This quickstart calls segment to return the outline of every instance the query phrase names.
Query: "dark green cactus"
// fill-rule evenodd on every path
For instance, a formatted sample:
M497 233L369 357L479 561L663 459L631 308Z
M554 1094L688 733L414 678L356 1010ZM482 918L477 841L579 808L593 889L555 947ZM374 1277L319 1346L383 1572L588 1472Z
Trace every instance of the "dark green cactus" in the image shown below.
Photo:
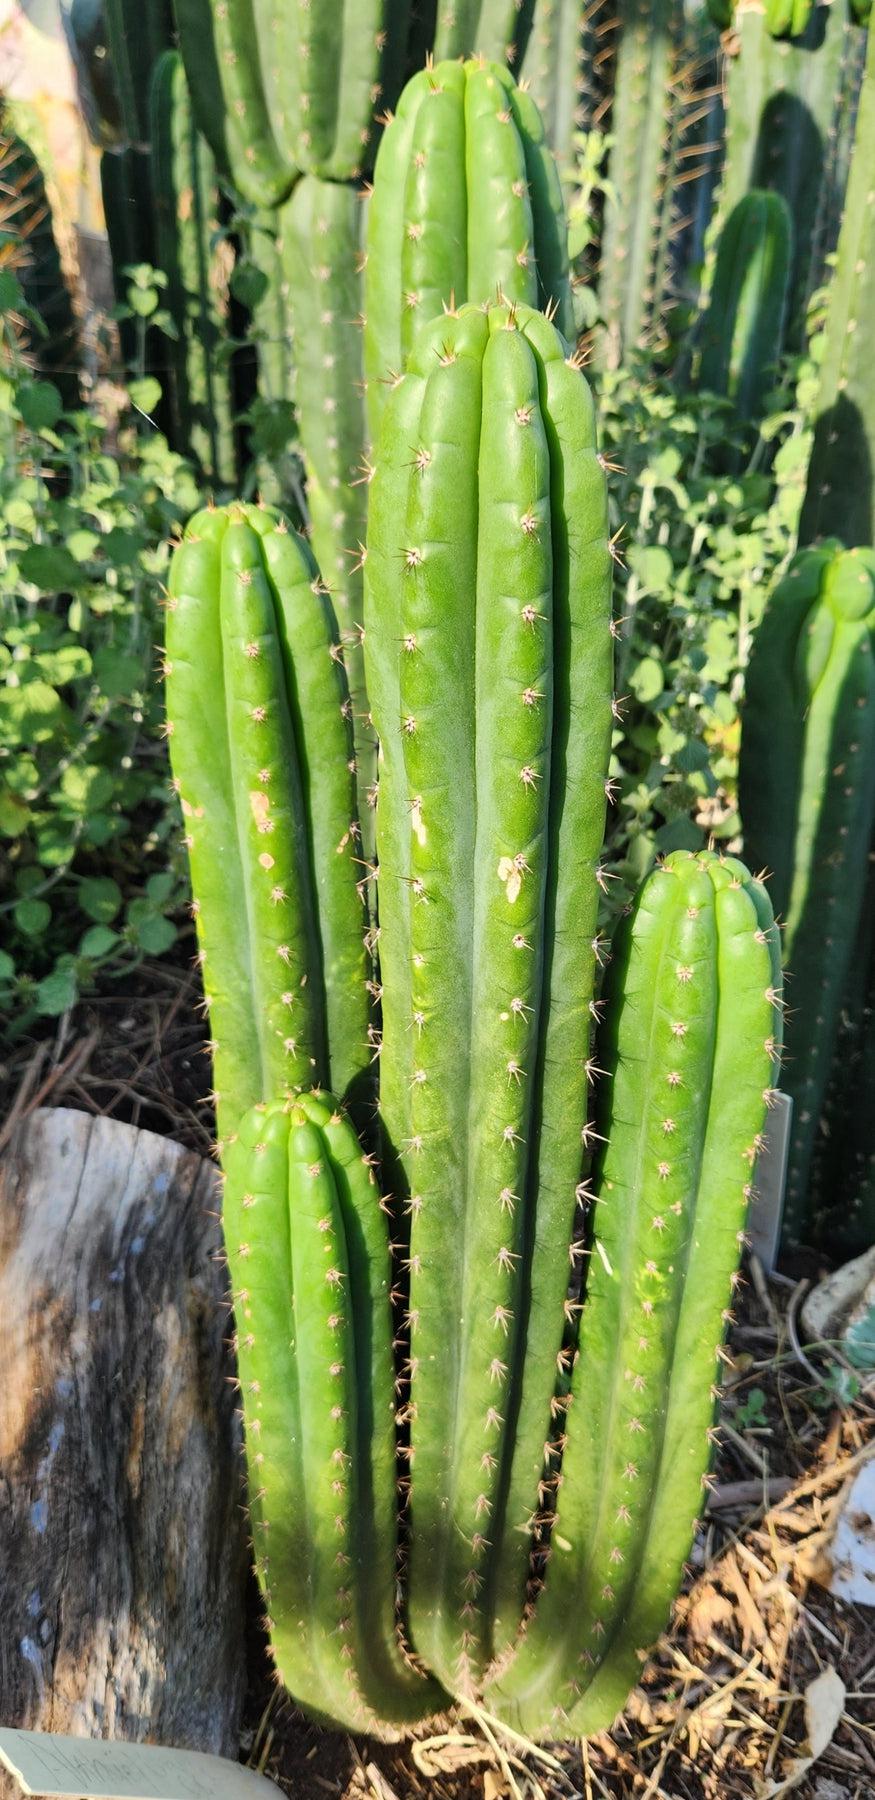
M182 807L211 1031L220 1138L228 1141L249 1106L331 1078L339 1093L361 1097L370 1061L365 918L360 893L349 702L331 609L306 546L278 515L265 508L239 506L196 513L173 557L167 607L167 725L174 776Z
M840 120L849 92L855 90L858 64L857 42L842 4L812 8L804 34L791 40L771 34L767 13L753 8L740 8L724 43L726 111L724 167L720 198L721 215L726 218L750 189L770 189L786 199L793 221L794 244L788 303L788 323L792 345L802 345L806 302L823 274L825 256L835 247L829 232L834 193L842 188L842 173L837 160L841 145Z
M674 226L673 195L679 156L692 97L685 54L682 0L622 0L618 9L613 96L609 126L613 141L609 173L614 194L605 209L598 288L599 309L606 326L598 345L600 360L613 367L634 348L659 334L660 310L667 297L671 238Z
M44 173L25 122L15 110L0 109L0 192L3 198L6 230L17 240L18 254L16 269L26 301L41 318L46 334L33 336L29 351L36 367L57 385L65 406L75 408L80 402L79 374L81 355L79 328L55 233L51 203Z
M362 645L362 575L367 495L361 329L361 259L362 199L355 186L308 177L301 179L277 220L278 242L295 345L294 393L307 478L307 499L313 550L332 599L344 647L354 721L361 818L367 827L368 793L374 777L374 753L364 686Z
M219 198L211 152L195 126L183 64L177 52L167 50L154 69L151 91L151 170L156 262L166 276L165 304L178 332L170 347L170 439L176 449L193 458L207 480L220 485L234 484L236 465L230 361L221 348L227 332L228 292L214 244L218 228Z
M552 1482L560 1462L558 1444L543 1473L556 1496L544 1582L514 1658L486 1692L486 1703L529 1734L587 1735L610 1724L640 1672L640 1658L665 1624L691 1542L709 1455L718 1361L780 1042L780 968L778 938L766 892L737 860L678 851L648 878L616 943L599 1058L608 1076L601 1093L599 1128L603 1141L595 1172L579 1343L561 1449L561 1487Z
M106 48L117 92L123 139L130 144L148 148L154 115L150 105L150 77L159 59L172 41L172 19L169 0L104 0L106 20Z
M236 1314L238 1363L248 1452L250 1503L257 1573L267 1606L278 1676L299 1702L322 1719L362 1731L413 1720L440 1708L442 1696L405 1652L396 1620L395 1600L398 1523L395 1454L395 1379L388 1228L373 1172L351 1125L327 1095L316 1093L248 1112L227 1157L223 1217Z
M831 1257L840 1259L866 1253L875 1242L875 842L869 854L869 877L861 909L841 1010L830 1079L815 1142L811 1186L813 1235Z
M287 196L299 171L342 182L356 179L372 167L376 144L376 119L393 104L403 80L410 11L409 0L357 0L354 8L339 0L283 5L280 0L176 0L180 42L200 124L220 165L244 199L258 207L275 206Z
M870 32L835 272L830 287L816 407L814 442L800 527L800 541L809 542L828 529L849 544L871 545L875 528L875 388L875 188L875 32Z
M534 1505L563 1332L569 1246L582 1168L604 790L611 725L610 554L606 494L588 388L552 325L533 310L467 306L423 329L385 412L371 491L365 597L368 688L382 753L377 813L382 1004L381 1112L398 1191L410 1220L409 1273L411 1472L410 1620L417 1651L453 1692L477 1686L499 1637L514 1636L522 1607L529 1547L524 1527Z
M503 298L556 309L557 323L567 336L573 335L566 229L559 181L535 104L499 65L474 61L465 64L444 62L419 73L407 84L380 150L368 215L365 281L365 367L371 437L375 440L386 398L419 331L449 305Z
M795 1103L786 1192L784 1234L788 1246L807 1241L810 1223L809 1177L812 1154L865 885L875 803L875 554L861 548L847 552L829 542L799 554L770 597L755 636L747 678L740 762L740 799L746 855L753 866L770 870L770 894L782 924L789 1010L785 1087Z
M770 387L774 385L783 342L792 254L792 221L785 201L776 193L753 190L742 199L727 218L720 235L708 309L702 325L702 349L699 376L702 387L730 398L740 419L748 421L762 415Z

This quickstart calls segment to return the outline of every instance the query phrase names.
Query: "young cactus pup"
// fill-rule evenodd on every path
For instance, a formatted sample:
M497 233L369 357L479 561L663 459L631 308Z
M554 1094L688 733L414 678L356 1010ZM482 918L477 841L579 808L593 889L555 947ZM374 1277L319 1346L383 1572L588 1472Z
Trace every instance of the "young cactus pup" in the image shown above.
M747 675L740 762L740 800L746 854L754 866L770 870L769 891L782 928L789 1009L785 1086L795 1103L784 1213L784 1242L790 1247L809 1240L811 1225L808 1175L865 886L875 810L875 551L860 549L845 552L833 541L800 553L770 597L755 636Z
M612 707L611 569L606 488L589 389L566 345L544 316L525 306L465 307L423 330L386 408L371 487L365 601L368 690L381 747L377 813L382 998L381 1108L393 1185L409 1219L411 1479L410 1618L416 1648L446 1687L458 1693L475 1690L498 1645L513 1641L524 1602L529 1540L561 1349L573 1222L584 1158L598 891Z
M371 1732L437 1711L443 1697L404 1651L395 1615L398 1520L395 1459L395 1374L392 1355L391 1270L387 1223L372 1170L352 1128L329 1095L310 1093L291 1103L257 1107L246 1114L227 1156L223 1217L237 1327L237 1352L247 1447L250 1510L257 1573L267 1607L276 1672L297 1701L325 1721Z
M605 1022L597 1048L603 1076L598 1125L603 1139L594 1175L580 1334L568 1410L543 1583L515 1657L486 1690L487 1706L530 1735L584 1736L609 1726L640 1672L640 1658L664 1626L691 1542L709 1456L719 1355L781 1042L779 938L765 890L736 859L678 851L647 879L614 945Z
M474 61L466 63L442 62L415 75L404 90L380 149L368 212L364 297L365 331L364 352L369 429L375 443L385 402L418 333L446 308L467 301L489 303L500 293L503 299L553 311L560 331L573 337L566 226L559 180L536 105L499 64Z
M166 706L172 768L183 814L211 1034L220 1140L227 1140L250 1105L300 1090L331 1075L338 1091L355 1096L369 1083L367 961L364 945L349 701L333 615L308 547L275 511L239 504L194 515L171 563L166 629Z

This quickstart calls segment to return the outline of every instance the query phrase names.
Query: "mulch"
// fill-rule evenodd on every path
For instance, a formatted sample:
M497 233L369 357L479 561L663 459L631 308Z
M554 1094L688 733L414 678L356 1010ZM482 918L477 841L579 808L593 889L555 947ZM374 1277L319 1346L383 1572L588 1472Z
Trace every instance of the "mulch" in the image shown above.
M240 1754L272 1776L294 1800L543 1800L774 1800L791 1791L800 1800L868 1800L875 1795L875 1622L871 1611L839 1602L824 1586L831 1528L852 1476L874 1448L875 1385L837 1404L827 1381L837 1355L800 1343L799 1308L810 1278L766 1277L754 1261L742 1290L723 1374L720 1441L703 1523L673 1619L615 1727L585 1744L533 1747L515 1741L482 1715L455 1714L400 1746L328 1733L306 1721L273 1687L253 1582L250 1629L250 1691ZM40 1036L23 1034L0 1067L0 1149L21 1114L40 1104L64 1104L128 1120L210 1155L213 1142L206 1027L199 1010L199 981L183 939L178 960L145 966L122 993L102 993ZM815 1762L806 1770L805 1689L826 1670L833 1670L845 1689L834 1731Z

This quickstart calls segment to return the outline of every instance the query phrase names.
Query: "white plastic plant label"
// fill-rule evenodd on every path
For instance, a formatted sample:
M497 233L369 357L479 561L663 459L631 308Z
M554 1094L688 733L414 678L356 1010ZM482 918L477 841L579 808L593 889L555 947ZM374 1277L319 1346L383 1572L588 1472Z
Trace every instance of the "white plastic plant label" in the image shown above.
M0 1727L0 1769L6 1768L21 1795L42 1797L46 1800L276 1800L277 1788L266 1778L227 1759L210 1754L163 1747L77 1738L64 1735Z

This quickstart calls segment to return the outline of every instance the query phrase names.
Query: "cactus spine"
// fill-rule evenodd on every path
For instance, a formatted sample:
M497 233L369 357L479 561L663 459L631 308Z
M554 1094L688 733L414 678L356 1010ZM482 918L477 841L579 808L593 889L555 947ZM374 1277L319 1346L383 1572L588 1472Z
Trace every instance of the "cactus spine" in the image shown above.
M400 1164L409 1228L412 1445L410 1616L416 1646L439 1678L457 1692L475 1685L492 1653L490 1612L518 1621L529 1546L523 1529L531 1514L561 1345L571 1229L582 1165L600 847L611 714L610 561L604 487L588 390L552 325L529 309L464 307L423 330L387 407L372 486L365 601L369 692L382 750L377 819L383 1032L380 1098L386 1135ZM446 1295L458 1296L460 1322L447 1318Z
M783 339L792 248L792 223L786 203L778 194L753 190L742 199L728 217L720 236L708 311L703 322L700 379L705 389L731 397L738 415L747 421L761 414L770 385L774 382Z
M639 1655L663 1627L692 1538L715 1409L712 1389L780 1039L780 969L777 936L766 892L736 860L678 852L646 881L615 946L608 1013L598 1054L608 1077L602 1092L600 1130L605 1141L595 1170L582 1319L546 1570L517 1657L487 1692L487 1703L527 1732L581 1735L602 1729L616 1715L640 1668Z
M414 76L405 89L380 149L368 217L365 281L365 365L370 433L374 442L392 379L400 374L417 333L448 305L504 299L555 309L559 329L573 336L565 222L559 181L536 106L498 64L443 62Z
M166 302L179 334L171 349L170 384L171 438L176 448L194 458L209 481L231 485L237 472L229 362L220 349L226 332L227 297L212 242L218 227L219 198L212 155L194 123L184 69L178 53L167 50L153 73L151 103L152 178L156 260L168 279Z
M182 805L211 1030L220 1137L228 1140L248 1107L331 1077L338 1092L360 1097L369 1062L364 913L358 890L357 835L349 703L330 607L306 545L269 509L239 506L196 513L173 557L167 615L167 714L173 772Z
M875 803L875 552L827 544L799 554L770 598L755 636L748 673L741 746L740 801L748 860L773 871L769 885L777 917L782 918L790 1016L785 1087L794 1099L794 1119L786 1193L784 1231L789 1246L805 1240L810 1164L865 882Z
M831 287L816 408L815 434L800 528L800 541L809 542L826 527L851 545L871 543L875 526L875 394L871 375L875 358L875 308L872 289L875 276L875 186L871 175L875 164L875 32L870 32L834 280Z
M351 1126L328 1096L318 1093L249 1111L227 1156L223 1216L237 1318L237 1349L250 1472L250 1502L257 1571L269 1612L273 1650L280 1678L300 1702L324 1719L362 1730L413 1719L436 1709L442 1696L404 1653L395 1618L397 1531L395 1404L388 1229L372 1169Z

